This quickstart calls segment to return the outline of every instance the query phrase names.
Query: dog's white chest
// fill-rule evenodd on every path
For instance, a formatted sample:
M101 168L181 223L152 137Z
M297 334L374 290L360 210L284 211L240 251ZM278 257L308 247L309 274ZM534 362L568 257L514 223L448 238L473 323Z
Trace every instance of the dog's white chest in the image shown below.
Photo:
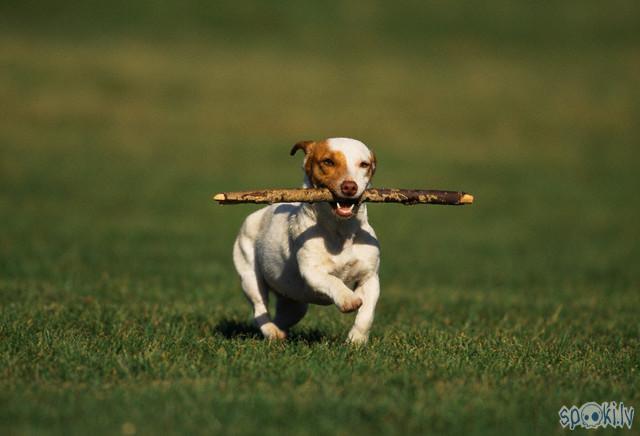
M354 289L368 273L372 269L368 262L366 250L361 246L356 244L351 240L346 242L339 253L335 254L326 253L327 259L326 261L329 273L342 280L349 288Z

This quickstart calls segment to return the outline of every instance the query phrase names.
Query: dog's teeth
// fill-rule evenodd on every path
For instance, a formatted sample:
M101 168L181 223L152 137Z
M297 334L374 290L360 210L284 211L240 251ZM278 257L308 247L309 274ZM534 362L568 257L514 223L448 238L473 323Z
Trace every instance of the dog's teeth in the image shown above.
M342 209L347 209L351 211L354 207L354 204L352 204L344 205L338 202L336 202L337 208Z

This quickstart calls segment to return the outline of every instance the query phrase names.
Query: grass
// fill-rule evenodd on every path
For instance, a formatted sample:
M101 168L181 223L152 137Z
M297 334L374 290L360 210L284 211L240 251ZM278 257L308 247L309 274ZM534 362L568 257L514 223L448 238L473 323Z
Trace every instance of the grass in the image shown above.
M7 2L0 48L0 212L0 434L154 434L158 433L303 434L370 433L535 434L562 433L557 414L561 406L615 400L640 408L639 237L640 208L636 202L640 106L638 39L631 26L637 17L635 6L624 2L603 12L587 1L581 9L514 6L489 1L486 15L465 15L440 5L414 11L332 9L339 31L326 46L308 10L282 7L277 29L244 28L242 11L229 12L229 21L209 28L187 9L178 21L202 35L171 28L156 39L178 8L169 1L145 22L137 12L122 20L117 3L92 27L90 9L67 16L69 27L50 27L24 3ZM343 344L352 318L332 308L314 307L285 344L264 343L254 330L231 263L231 243L250 206L216 207L209 198L215 191L267 186L298 186L300 161L287 156L293 141L336 135L358 137L374 147L380 162L375 185L468 190L476 195L477 204L463 208L371 206L369 215L382 243L382 295L369 347L356 351ZM533 24L538 22L554 23L548 36ZM510 20L532 16L521 28Z

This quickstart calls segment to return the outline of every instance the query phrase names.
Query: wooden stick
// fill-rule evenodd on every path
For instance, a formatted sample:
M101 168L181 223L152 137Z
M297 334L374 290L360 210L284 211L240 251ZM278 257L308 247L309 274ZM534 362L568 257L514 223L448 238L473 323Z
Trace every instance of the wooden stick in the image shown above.
M452 191L405 189L367 189L363 195L361 201L379 203L399 203L407 205L420 204L459 205L472 204L474 199L473 195L462 192ZM269 189L252 191L226 192L217 194L212 198L222 204L260 203L307 202L326 202L335 201L333 194L327 189L308 189L299 188L295 189Z

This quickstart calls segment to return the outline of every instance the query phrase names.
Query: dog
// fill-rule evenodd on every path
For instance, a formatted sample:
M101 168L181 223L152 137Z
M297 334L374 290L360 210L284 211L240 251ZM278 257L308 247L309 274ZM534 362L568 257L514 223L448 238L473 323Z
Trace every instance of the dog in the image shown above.
M354 324L348 334L347 341L354 344L363 344L367 342L380 292L378 272L380 261L380 247L374 231L368 222L366 206L360 201L376 170L375 154L363 142L348 138L330 138L325 140L297 142L291 149L292 156L301 149L304 153L304 188L328 188L334 196L334 202L308 203L286 203L270 205L249 215L244 222L233 246L233 259L245 295L252 306L255 322L266 339L285 339L289 329L304 317L310 304L329 305L334 303L342 313L357 312ZM271 291L277 298L275 316L272 320L268 310L268 296Z

